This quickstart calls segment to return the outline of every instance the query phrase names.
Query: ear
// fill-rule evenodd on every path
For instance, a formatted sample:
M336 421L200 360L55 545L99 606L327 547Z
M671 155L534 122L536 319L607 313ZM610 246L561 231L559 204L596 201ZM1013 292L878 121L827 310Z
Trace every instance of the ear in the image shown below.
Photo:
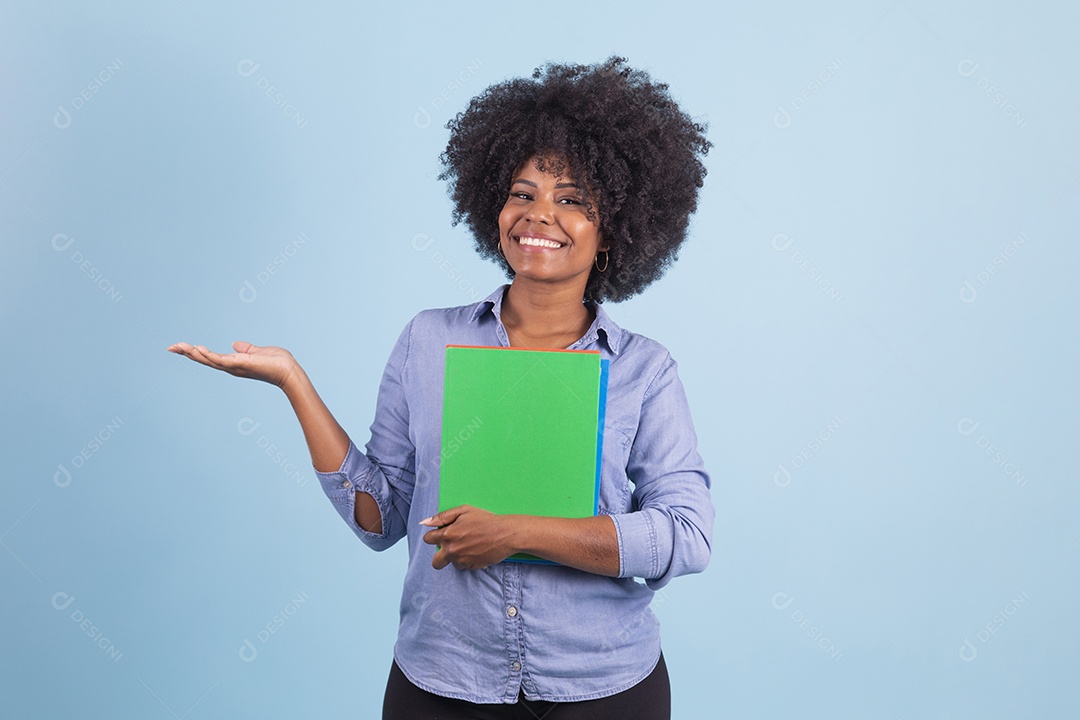
M598 246L597 248L598 252L607 252L610 248L603 235L602 232L598 232Z

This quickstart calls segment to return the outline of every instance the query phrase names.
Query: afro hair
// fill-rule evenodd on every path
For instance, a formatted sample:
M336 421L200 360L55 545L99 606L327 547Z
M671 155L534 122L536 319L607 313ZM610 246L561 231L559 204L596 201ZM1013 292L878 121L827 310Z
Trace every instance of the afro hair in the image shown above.
M668 85L655 82L645 72L628 67L625 58L614 57L595 65L549 64L535 70L531 78L513 79L491 86L471 101L467 109L446 124L451 136L441 158L443 171L438 178L448 181L455 225L463 221L474 236L476 249L482 257L501 263L510 278L514 273L497 249L499 235L498 216L508 196L513 173L532 157L564 159L573 178L590 190L588 212L598 211L600 230L609 248L605 272L593 268L585 289L586 301L621 301L640 293L673 263L684 240L706 172L702 159L712 145L705 137L706 127L682 111L668 92ZM538 169L561 173L565 169L548 163Z

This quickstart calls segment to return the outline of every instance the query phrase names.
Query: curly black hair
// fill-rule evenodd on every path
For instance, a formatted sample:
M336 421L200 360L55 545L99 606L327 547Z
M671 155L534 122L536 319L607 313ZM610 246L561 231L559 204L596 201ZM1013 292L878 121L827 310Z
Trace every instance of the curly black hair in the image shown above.
M514 273L497 249L499 235L498 216L507 198L513 173L530 157L564 158L573 177L591 192L587 209L591 216L598 206L600 229L609 249L605 273L593 268L585 290L586 301L622 301L638 293L662 275L678 256L706 173L702 160L712 145L705 137L706 127L683 112L669 94L667 85L653 81L646 72L628 67L625 58L613 57L594 65L549 64L535 70L531 78L512 79L489 87L445 126L451 131L447 148L440 158L454 207L453 224L464 221L474 235L475 247L481 256L501 263L510 278ZM547 166L546 170L560 172L563 168Z

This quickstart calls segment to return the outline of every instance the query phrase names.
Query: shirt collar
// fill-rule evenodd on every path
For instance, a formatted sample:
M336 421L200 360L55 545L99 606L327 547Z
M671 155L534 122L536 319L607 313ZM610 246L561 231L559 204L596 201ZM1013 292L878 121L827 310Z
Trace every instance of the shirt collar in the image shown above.
M506 284L499 287L486 298L477 303L470 319L473 322L477 321L480 317L490 311L501 323L501 305L504 293L510 285Z
M581 344L588 344L598 340L602 336L611 354L619 355L623 331L608 315L601 304L593 302L592 306L596 314L594 321L582 339ZM510 285L506 284L498 288L486 298L477 303L471 317L471 321L476 322L484 315L489 312L501 323L501 306L504 294Z

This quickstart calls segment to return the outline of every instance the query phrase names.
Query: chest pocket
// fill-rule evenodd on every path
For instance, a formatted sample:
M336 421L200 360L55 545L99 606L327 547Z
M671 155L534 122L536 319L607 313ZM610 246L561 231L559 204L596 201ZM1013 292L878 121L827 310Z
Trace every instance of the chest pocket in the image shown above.
M632 441L631 434L622 429L606 426L603 441L599 505L598 514L621 514L631 511L631 488L627 473L627 467Z

